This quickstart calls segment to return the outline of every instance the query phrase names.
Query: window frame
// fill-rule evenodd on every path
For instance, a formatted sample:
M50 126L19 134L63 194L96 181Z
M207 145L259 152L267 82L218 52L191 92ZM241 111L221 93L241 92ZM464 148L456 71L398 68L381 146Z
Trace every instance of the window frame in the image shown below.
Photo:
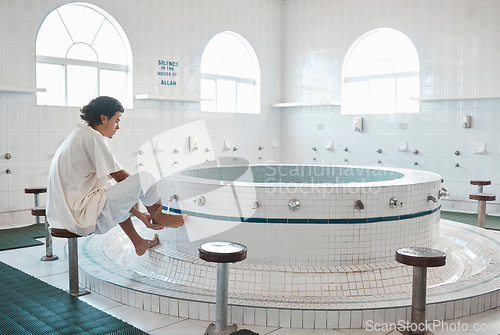
M407 114L419 112L419 105L418 101L409 101L415 105L410 111L403 111L400 104L401 98L401 94L398 90L398 80L415 78L417 82L418 88L414 93L414 97L418 97L420 92L420 63L417 51L414 44L407 35L397 30L390 28L377 28L366 33L359 37L351 46L346 54L342 68L342 103L341 114L352 114L378 115L385 114ZM410 42L412 49L406 51L414 53L413 56L417 59L417 63L413 66L418 70L414 71L406 71L386 73L380 74L371 74L348 76L346 74L349 66L352 66L350 57L355 52L357 47L364 42L365 38L373 34L382 32L387 31L391 33L397 33L398 40L395 45L399 45L399 40L403 38ZM380 80L383 79L394 79L393 94L394 98L392 102L393 112L382 112L378 109L373 107L370 103L370 88L373 84L372 80ZM362 93L360 99L366 98L368 101L364 106L364 110L352 111L349 105L350 101L346 92L352 93L348 88L348 83L366 83L366 87ZM381 58L372 61L367 68L369 70L378 61L383 60L393 64L398 64L389 58ZM350 87L350 90L354 88Z
M59 87L64 90L64 102L49 101L46 105L52 106L81 107L70 104L68 87L72 84L68 82L68 66L90 67L97 70L96 84L97 90L97 95L101 95L102 90L101 85L101 71L115 71L122 72L125 77L122 83L124 87L122 95L121 101L125 108L133 108L133 69L133 61L131 48L127 37L121 26L112 16L102 9L90 3L76 2L64 4L52 10L47 16L65 6L77 6L86 7L96 12L102 16L103 20L99 28L96 32L94 39L98 36L105 21L109 22L119 36L121 40L127 64L100 62L97 50L86 42L80 41L75 41L71 32L66 28L72 43L66 50L66 57L60 57L43 55L39 55L35 46L36 62L36 76L38 76L38 64L53 65L61 66L64 79L60 83ZM86 44L96 53L97 61L84 60L71 58L68 58L68 52L75 44ZM44 94L43 90L42 92L37 92L37 105L41 105L38 98L39 94ZM38 34L39 34L45 22L45 19L40 26ZM62 15L58 12L58 16ZM64 25L64 20L61 19ZM42 90L46 88L41 87Z
M237 76L223 75L205 72L203 72L203 65L200 68L200 87L202 100L200 108L201 112L214 113L258 114L261 114L260 105L261 94L260 77L260 66L255 52L249 42L241 35L232 31L224 31L214 35L206 45L201 58L201 64L203 64L203 60L208 46L212 43L217 43L217 39L220 34L228 34L239 41L240 45L244 47L252 63L254 78L251 78L243 76ZM226 81L234 83L234 93L235 109L234 111L219 110L222 105L218 98L218 81ZM253 87L253 94L258 93L258 105L250 107L256 112L241 111L239 107L238 90L239 84L252 85ZM210 93L209 101L204 100L204 88L203 81L210 81L213 88L213 97ZM227 62L222 55L215 60L219 63L213 64L212 65L215 69L223 63L227 63ZM207 108L207 102L213 103L213 108ZM232 62L230 64L236 67Z

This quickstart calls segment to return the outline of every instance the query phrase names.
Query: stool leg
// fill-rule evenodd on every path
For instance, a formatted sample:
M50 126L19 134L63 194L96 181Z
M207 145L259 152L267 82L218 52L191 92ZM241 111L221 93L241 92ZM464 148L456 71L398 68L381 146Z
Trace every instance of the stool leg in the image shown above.
M478 227L485 228L486 207L486 201L481 201L480 199L478 206L479 206L478 213Z
M478 185L478 193L483 193L483 185ZM481 204L480 203L479 201L478 203L478 212L479 214Z
M412 327L412 334L425 334L426 324L425 314L426 306L426 291L427 267L419 267L415 266L413 269L413 276L412 299L411 319Z
M38 207L39 205L39 194L35 193L34 195L34 199L35 207ZM39 224L40 222L39 216L36 216L36 224Z
M211 323L206 330L205 335L229 335L238 330L237 324L229 325L227 324L228 302L228 281L229 277L228 264L226 263L217 263L217 273L216 296L216 307L215 324Z
M78 272L78 242L77 238L68 238L68 251L69 273L69 291L72 296L79 296L91 293L84 289L79 289Z
M78 282L78 242L76 238L69 238L68 241L69 273L69 290L72 295L77 295L79 289Z
M228 282L229 278L228 263L217 263L217 276L216 299L216 328L217 332L222 332L226 330L227 326L228 297Z
M52 238L49 225L45 217L45 239L46 253L45 255L41 257L41 261L50 261L59 260L58 256L54 255L53 256L52 242ZM37 218L38 220L38 215Z

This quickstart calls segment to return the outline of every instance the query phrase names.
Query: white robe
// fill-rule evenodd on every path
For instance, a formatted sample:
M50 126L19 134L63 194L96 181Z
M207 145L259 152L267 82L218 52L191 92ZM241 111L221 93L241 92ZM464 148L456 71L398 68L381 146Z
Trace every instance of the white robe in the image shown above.
M122 170L120 164L116 161L109 148L106 138L97 131L88 126L78 126L65 140L57 150L50 166L47 193L47 220L52 227L66 229L79 235L86 236L95 230L97 219L106 202L106 189L112 184L108 181L112 178L109 174Z

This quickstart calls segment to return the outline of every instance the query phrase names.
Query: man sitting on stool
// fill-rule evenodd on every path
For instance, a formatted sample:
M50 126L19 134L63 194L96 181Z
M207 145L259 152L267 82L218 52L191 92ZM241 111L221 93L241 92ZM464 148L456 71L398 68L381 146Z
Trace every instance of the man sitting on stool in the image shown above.
M162 212L162 205L155 178L150 172L141 172L131 175L125 171L115 159L109 148L106 138L112 138L119 128L119 124L124 108L118 100L103 95L94 99L81 109L81 118L88 124L80 126L69 135L55 153L50 167L47 191L47 219L52 227L61 228L82 236L86 236L92 233L103 234L118 223L132 242L138 255L142 255L151 247L159 243L157 233L152 240L143 239L134 228L129 213L135 214L148 228L158 230L166 227L177 228L184 224L185 216L166 214ZM141 199L149 214L143 214L133 207ZM117 183L113 185L109 182L112 177Z

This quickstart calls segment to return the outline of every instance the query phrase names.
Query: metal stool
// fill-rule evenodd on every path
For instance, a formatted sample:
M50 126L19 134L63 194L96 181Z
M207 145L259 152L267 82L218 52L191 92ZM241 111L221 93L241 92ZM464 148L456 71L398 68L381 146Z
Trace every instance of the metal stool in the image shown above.
M494 201L496 198L496 196L492 194L486 193L474 193L476 194L470 194L468 199L477 200L479 201L478 208L478 227L485 228L486 214L486 202L489 201Z
M247 255L247 247L238 243L221 241L219 242L208 242L201 245L198 249L200 258L208 262L213 262L217 263L216 305L216 309L215 324L211 323L206 330L205 335L223 335L230 334L238 329L236 324L231 325L227 325L228 301L228 282L229 276L228 263L235 263L246 259Z
M39 207L32 208L31 213L33 215L37 218L37 221L39 221L39 217L42 216L44 217L45 233L45 243L46 249L45 247L46 252L45 255L40 258L41 261L52 261L60 259L57 255L53 255L52 240L50 229L49 225L46 219L46 210L44 206L37 206ZM37 201L34 202L37 203Z
M478 186L478 193L483 193L483 186L491 185L491 181L487 181L471 180L470 183L471 185L475 185Z
M68 238L68 254L69 276L69 293L73 296L80 296L85 295L90 293L90 291L79 287L78 274L78 242L77 238L82 236L72 233L65 229L51 228L51 232L52 236L62 238Z
M403 264L413 266L412 306L411 313L411 321L410 334L424 334L426 327L425 311L426 309L426 291L427 267L439 267L445 265L446 261L446 253L435 249L416 247L411 247L407 248L401 248L396 251L396 261Z
M41 193L45 193L47 192L47 188L45 187L39 187L37 188L25 188L25 193L28 194L34 194L34 207L39 207L39 194ZM40 223L39 218L37 215L36 219L36 223L39 224Z

